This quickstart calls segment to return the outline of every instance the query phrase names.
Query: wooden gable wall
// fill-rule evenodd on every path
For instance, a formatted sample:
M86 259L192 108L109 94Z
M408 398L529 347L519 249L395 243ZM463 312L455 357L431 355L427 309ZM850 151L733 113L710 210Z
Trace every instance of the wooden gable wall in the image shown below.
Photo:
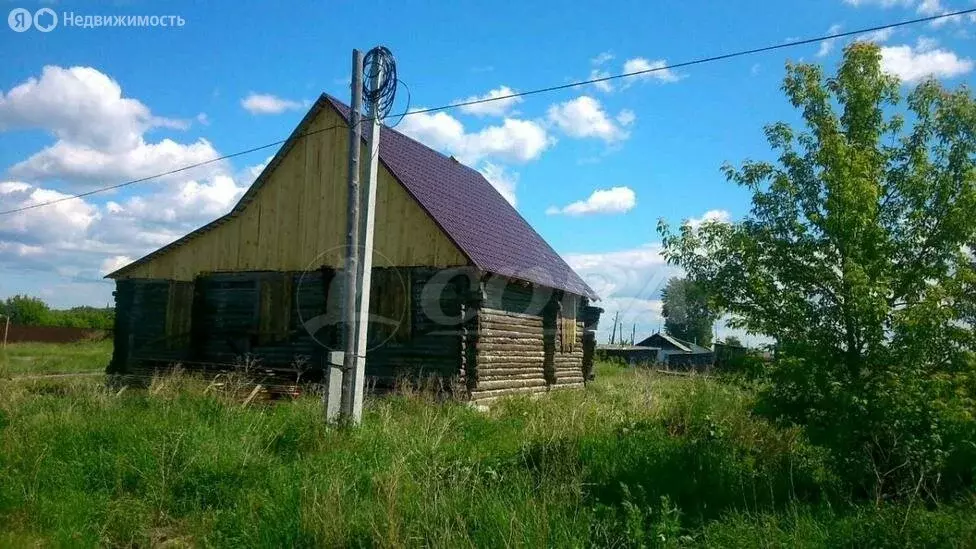
M298 140L240 214L171 250L119 274L116 278L150 278L190 281L200 273L228 271L300 271L321 266L341 268L346 234L348 129L338 113L327 105L314 118L305 132L320 132ZM468 265L468 259L381 163L377 189L374 266L429 266L440 267ZM364 172L368 159L368 150L364 145L361 162Z

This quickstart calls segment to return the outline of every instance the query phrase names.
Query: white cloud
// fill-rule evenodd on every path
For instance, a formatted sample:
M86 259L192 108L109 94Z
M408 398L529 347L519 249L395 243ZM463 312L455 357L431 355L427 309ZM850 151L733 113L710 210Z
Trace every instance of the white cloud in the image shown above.
M463 124L458 120L445 112L437 112L435 113L416 113L404 117L397 129L403 133L415 138L435 149L442 150L455 151L462 148L466 137L466 133Z
M245 167L241 172L237 174L236 179L245 186L250 186L263 171L273 158L273 155L266 158L264 161L257 164Z
M53 239L63 239L83 238L87 231L100 216L98 209L82 200L66 200L49 206L6 215L0 231L0 243L5 241L9 244L23 244L38 245ZM71 195L49 189L37 188L23 182L10 181L0 183L0 211L6 211L61 199Z
M45 66L39 78L32 77L5 93L0 92L0 131L23 129L42 129L57 137L56 142L11 167L8 172L13 177L33 182L46 179L59 180L74 186L106 185L156 174L217 157L217 153L208 141L201 139L191 144L182 144L168 138L156 143L148 142L144 134L154 128L184 129L189 125L187 121L156 116L138 100L124 97L120 85L108 76L92 68ZM213 172L209 169L196 171L194 177Z
M241 100L241 104L244 109L255 115L270 114L279 114L288 110L297 110L303 107L304 103L299 101L284 99L271 94L259 94L252 92Z
M602 298L615 297L620 298L650 296L658 292L669 277L679 272L678 268L668 265L661 253L663 248L660 243L650 243L635 248L599 253L574 253L563 255L566 261Z
M599 189L593 192L586 200L576 201L564 207L550 207L546 213L550 215L561 214L576 216L595 214L609 214L624 213L633 209L636 204L636 193L626 185L608 189Z
M667 64L666 60L649 60L645 58L640 57L629 59L624 63L623 72L628 73L647 71L651 71L625 78L626 85L635 81L639 81L656 80L667 83L676 82L681 78L669 69L665 68Z
M625 109L620 111L616 117L617 122L624 126L629 126L634 123L636 119L636 115L631 109Z
M172 241L225 213L236 203L261 166L250 167L233 177L227 163L215 162L203 168L181 172L130 188L102 204L98 198L74 199L6 215L0 225L0 276L6 283L4 290L44 292L54 286L105 296L105 284L97 281L107 272ZM118 83L94 69L47 67L39 78L29 80L0 97L0 129L44 129L57 137L57 141L7 170L20 180L0 182L0 212L71 197L63 188L110 183L143 177L220 156L204 138L185 145L169 139L149 143L144 134L155 127L184 128L185 122L155 116L136 99L123 98ZM43 278L48 287L31 286ZM204 112L195 121L206 123Z
M917 37L916 43L915 50L921 52L927 52L935 50L938 48L938 42L936 39L924 36Z
M943 6L940 0L922 0L918 5L917 12L924 16L933 16L944 15L951 12ZM934 28L938 28L950 23L960 23L966 21L962 15L955 15L955 16L939 18L930 22L930 26ZM976 15L970 13L967 18L971 21L976 21Z
M596 82L593 82L593 86L599 91L606 93L612 92L614 88L611 80L600 80ZM607 71L594 68L591 71L587 80L596 80L611 77L610 73Z
M13 263L22 271L36 270L59 273L63 276L75 279L97 280L116 265L128 262L172 241L227 212L241 196L246 188L227 176L218 176L206 181L189 180L164 184L153 192L99 205L84 199L73 199L8 215L0 229L0 264ZM0 183L0 210L10 210L70 196L54 190L18 182ZM14 263L4 256L11 254L20 258ZM40 249L40 253L25 255L25 250Z
M597 305L605 309L599 325L598 342L607 342L611 331L614 314L619 312L624 334L628 340L635 324L638 341L657 331L663 323L661 312L661 292L670 277L685 276L678 266L669 265L661 253L663 249L660 243L655 242L632 248L599 253L575 253L563 254L567 262L602 299ZM722 210L712 210L695 219L714 219L727 222L729 215ZM721 338L728 330L721 321L717 327ZM747 341L754 342L758 341L754 336Z
M601 139L609 143L624 140L629 137L629 133L616 123L607 114L603 109L599 101L589 96L581 96L579 97L550 107L547 114L549 120L569 136L577 138L594 137ZM625 120L628 115L624 114Z
M111 273L133 262L136 259L123 255L115 255L104 259L101 264L99 270L104 275Z
M914 7L916 12L922 16L929 17L948 14L951 11L945 7L941 0L844 0L845 3L857 7L871 5L882 8L890 8L894 7L909 8ZM959 23L965 20L962 16L958 16L946 17L934 20L930 22L930 26L935 27L940 27L950 22ZM976 16L970 14L967 19L972 22L976 22Z
M817 53L817 57L823 57L829 54L833 49L836 39L829 39L821 42ZM835 35L839 33L842 28L840 24L832 24L828 30L828 35Z
M461 122L443 111L435 113L419 113L404 117L398 129L402 132L421 141L431 147L454 155L465 164L472 165L483 159L491 159L519 163L524 163L536 159L555 142L541 125L533 121L510 118L505 118L500 126L488 126L476 132L467 132Z
M667 83L679 81L680 77L668 68L665 60L650 60L640 57L625 60L622 69L623 73L642 73L623 78L621 86L623 90L638 81L645 81L654 80ZM605 52L590 60L592 67L587 80L596 80L613 76L605 67L614 57L611 53ZM599 91L606 93L611 92L616 88L612 80L602 80L591 84Z
M882 43L890 39L896 29L892 28L886 28L859 35L855 38L860 41Z
M140 139L131 150L110 152L64 141L59 141L8 169L11 176L31 181L50 179L69 180L75 186L83 187L111 185L127 180L138 179L214 159L219 156L215 148L204 138L189 144L181 144L166 138L158 143L148 143ZM197 168L181 176L200 177L220 169L220 162Z
M154 116L146 106L137 100L123 97L120 85L106 75L90 67L72 67L44 66L40 78L32 77L5 93L0 90L0 131L20 129L42 129L52 132L59 140L108 151L129 150L139 145L144 133L154 127L185 129L186 121Z
M477 159L488 157L493 157L514 162L526 162L538 158L544 150L554 143L554 139L550 138L544 128L536 122L531 121L506 118L501 126L491 126L474 133L467 135L462 148L459 152L462 159L469 159L473 162Z
M230 210L247 188L240 186L230 177L220 174L209 181L199 182L194 180L184 181L148 195L133 197L121 204L114 203L110 210L113 215L124 215L145 222L173 223L183 225L190 221L203 223L211 221Z
M940 0L922 0L917 7L917 12L925 16L929 16L938 15L946 12L945 8L941 4Z
M607 51L608 52L602 52L592 59L591 58L591 63L597 66L602 65L614 59L615 57L611 52Z
M670 277L680 275L681 270L668 264L661 254L662 248L659 243L651 243L634 248L598 253L564 255L567 262L594 290L601 299L598 305L604 309L599 328L598 340L602 343L607 341L610 334L614 315L619 312L625 335L628 339L635 324L638 340L657 330L662 320L660 292Z
M728 211L719 209L713 209L705 212L702 216L694 218L690 218L685 222L694 228L700 227L703 223L715 221L716 222L727 223L731 221L731 216Z
M0 195L9 194L17 192L21 192L29 190L32 187L28 184L23 182L10 181L5 182L0 182Z
M518 181L518 174L510 172L504 167L490 162L485 162L479 170L478 170L501 195L513 206L517 206L516 189Z
M931 39L920 38L915 47L908 45L891 46L881 48L882 66L885 71L895 75L905 82L914 82L930 76L938 78L949 78L968 73L973 69L973 60L966 58L961 58L951 51L939 48L935 44Z
M210 126L210 121L207 114L203 112L199 112L196 117L195 117L198 123L204 126Z
M599 68L612 60L616 57L610 52L603 52L591 59L592 68L589 75L588 80L592 80L610 77L609 71ZM594 82L593 86L599 91L606 93L612 92L614 88L612 82L608 80Z
M496 99L492 101L460 106L462 112L476 116L505 116L514 106L522 101L522 97L507 97L517 93L507 86L504 85L492 90L481 96L471 96L464 99L455 100L455 104L476 101L505 97L505 99Z

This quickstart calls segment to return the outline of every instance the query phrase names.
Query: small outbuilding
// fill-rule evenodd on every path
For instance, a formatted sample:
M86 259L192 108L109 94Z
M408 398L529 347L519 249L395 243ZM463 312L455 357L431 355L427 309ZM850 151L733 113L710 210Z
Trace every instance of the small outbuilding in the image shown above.
M733 364L746 358L749 354L749 350L746 346L715 342L713 346L715 357L715 366L718 368L726 368Z
M381 128L371 303L366 375L372 386L389 386L399 379L435 378L464 398L476 399L582 385L592 368L596 326L602 309L590 305L597 295L479 172L388 127ZM230 213L108 275L116 281L116 316L114 353L110 373L146 373L177 362L187 369L222 370L244 362L285 377L311 379L321 375L328 350L338 348L347 205L348 106L323 94Z
M656 347L641 346L622 344L597 344L596 349L597 355L600 359L620 361L631 366L649 366L658 362L658 354L660 349Z
M658 361L673 369L689 369L700 370L713 365L715 356L712 350L691 342L684 341L660 332L652 335L639 342L638 346L659 347Z

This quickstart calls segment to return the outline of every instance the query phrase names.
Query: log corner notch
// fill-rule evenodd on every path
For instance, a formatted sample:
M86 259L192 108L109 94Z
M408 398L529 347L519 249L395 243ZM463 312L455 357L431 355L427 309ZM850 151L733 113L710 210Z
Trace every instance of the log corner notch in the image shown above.
M466 396L469 400L477 387L477 365L480 324L480 313L486 298L484 283L479 281L461 294L460 315L460 366L458 376L460 382L465 386Z
M587 298L583 298L581 305L581 318L583 325L582 345L583 355L582 368L585 382L592 381L595 377L594 367L593 369L596 343L596 332L601 314L604 312L604 308L589 305Z
M542 312L544 358L543 365L544 377L549 388L557 383L557 377L555 363L556 348L559 326L559 321L562 309L563 292L557 290L551 295Z

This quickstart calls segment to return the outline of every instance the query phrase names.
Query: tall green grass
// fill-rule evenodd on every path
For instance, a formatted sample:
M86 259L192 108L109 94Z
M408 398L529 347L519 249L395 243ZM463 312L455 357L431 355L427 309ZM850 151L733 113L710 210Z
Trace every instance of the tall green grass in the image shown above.
M98 372L104 371L111 358L113 343L109 340L63 344L45 343L10 343L0 351L0 379L14 376Z
M369 400L361 428L337 429L324 425L320 402L313 396L271 405L242 406L239 400L183 376L156 379L150 389L118 392L91 379L0 382L0 546L48 545L63 546L373 546L497 547L502 546L790 546L799 540L809 546L834 547L882 540L896 547L906 543L963 547L973 543L972 503L937 509L848 505L826 453L808 444L800 431L776 429L749 414L751 396L739 389L703 379L668 378L602 366L597 381L584 390L500 401L485 413L460 403L438 403L430 394L407 391Z

